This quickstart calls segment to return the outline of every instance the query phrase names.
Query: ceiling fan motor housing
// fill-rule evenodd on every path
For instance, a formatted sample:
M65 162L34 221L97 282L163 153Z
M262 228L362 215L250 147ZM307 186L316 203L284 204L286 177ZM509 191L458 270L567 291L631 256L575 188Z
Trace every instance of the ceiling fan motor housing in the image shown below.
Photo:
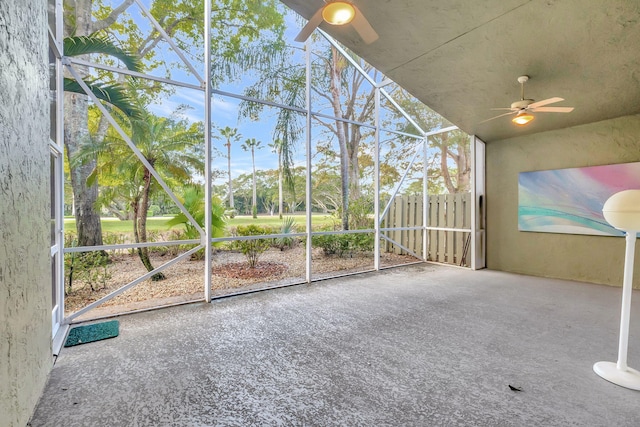
M511 109L515 109L519 110L524 109L534 102L534 100L532 99L522 99L522 100L514 102L511 105Z

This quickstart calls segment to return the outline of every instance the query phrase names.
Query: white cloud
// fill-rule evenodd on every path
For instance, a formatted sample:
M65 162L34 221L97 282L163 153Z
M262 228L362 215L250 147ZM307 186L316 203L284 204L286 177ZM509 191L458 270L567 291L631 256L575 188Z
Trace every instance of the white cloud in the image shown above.
M157 104L153 103L148 106L152 113L162 117L170 116L175 110L178 106L178 104L167 99L166 99L161 102L163 103Z
M175 94L168 98L160 100L159 102L149 105L151 112L157 115L165 117L173 115L182 106L186 105L191 108L184 109L180 112L179 116L186 119L191 122L204 121L204 109L205 101L203 96L197 96L202 94L192 91L187 91L178 89ZM212 103L212 114L214 122L219 121L236 121L238 113L238 104L219 98L213 98Z
M238 105L218 98L214 97L212 103L212 116L214 117L214 121L216 117L221 117L227 120L236 120L238 115Z
M190 106L204 108L204 92L199 92L191 90L187 90L182 88L176 90L176 92L173 96L173 98L178 98L187 102Z
M162 117L168 117L177 115L178 117L183 118L192 123L198 121L202 121L204 117L201 112L196 109L184 109L177 114L178 109L185 103L179 103L170 99L164 99L160 104L150 104L149 108L152 113Z

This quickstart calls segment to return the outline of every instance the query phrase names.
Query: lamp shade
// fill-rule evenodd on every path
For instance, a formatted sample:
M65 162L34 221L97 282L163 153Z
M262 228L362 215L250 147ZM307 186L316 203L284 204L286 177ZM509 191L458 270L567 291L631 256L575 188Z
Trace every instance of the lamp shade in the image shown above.
M604 203L603 210L604 218L615 228L627 231L640 231L640 189L628 190L619 192L613 195Z
M531 114L525 111L520 111L512 120L512 122L518 125L523 126L527 124L533 120L534 116Z

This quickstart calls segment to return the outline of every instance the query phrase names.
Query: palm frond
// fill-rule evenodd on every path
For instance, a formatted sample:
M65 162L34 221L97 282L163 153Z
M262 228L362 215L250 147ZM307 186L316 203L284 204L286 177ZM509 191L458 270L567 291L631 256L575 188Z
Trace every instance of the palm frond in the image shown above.
M89 54L102 54L112 56L120 60L129 70L136 71L141 71L141 64L140 60L137 56L118 47L110 36L94 33L86 36L70 36L64 38L64 55L72 57Z
M90 82L85 81L90 90L97 98L102 100L121 110L127 116L134 119L138 119L142 117L142 113L137 107L126 91L121 85ZM64 91L81 94L85 94L85 92L77 81L69 78L64 78Z

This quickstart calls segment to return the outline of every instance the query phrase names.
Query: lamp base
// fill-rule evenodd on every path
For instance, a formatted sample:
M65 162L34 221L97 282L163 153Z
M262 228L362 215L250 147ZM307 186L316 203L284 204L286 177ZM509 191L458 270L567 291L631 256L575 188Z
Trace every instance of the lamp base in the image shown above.
M594 364L593 369L595 373L606 380L623 387L640 391L640 372L634 369L628 367L626 371L617 369L617 363L602 361Z

